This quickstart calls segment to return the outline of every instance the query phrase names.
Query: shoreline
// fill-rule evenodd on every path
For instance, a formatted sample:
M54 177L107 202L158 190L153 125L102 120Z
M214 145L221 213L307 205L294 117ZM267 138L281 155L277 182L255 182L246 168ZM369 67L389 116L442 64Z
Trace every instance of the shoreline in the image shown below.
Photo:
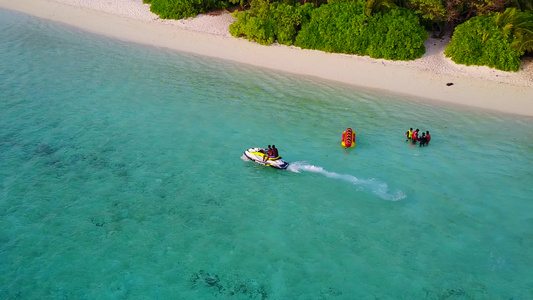
M202 15L194 19L182 20L162 20L150 12L148 5L142 4L142 0L122 0L114 6L104 0L0 0L0 8L11 10L66 24L94 33L134 43L154 46L256 66L294 74L308 76L341 83L356 87L416 98L426 101L433 101L522 116L533 117L533 60L523 61L519 73L505 72L483 67L457 65L444 57L443 51L449 40L431 39L426 40L426 54L420 59L406 62L394 61L342 54L327 53L315 50L303 50L297 47L280 45L265 46L240 38L231 37L227 27L232 21L232 17L227 13L216 16Z

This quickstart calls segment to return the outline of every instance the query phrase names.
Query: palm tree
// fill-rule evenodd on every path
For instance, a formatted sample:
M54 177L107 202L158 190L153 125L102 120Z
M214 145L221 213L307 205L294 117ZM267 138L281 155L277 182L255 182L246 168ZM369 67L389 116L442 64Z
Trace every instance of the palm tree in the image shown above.
M509 45L514 49L520 52L533 52L533 17L523 20L515 25L514 34L515 38L513 42Z
M503 12L497 13L494 17L494 22L496 26L502 29L503 33L506 38L510 36L514 33L513 31L515 24L519 22L522 16L522 12L521 12L515 8L508 8Z
M513 42L510 44L511 48L521 52L529 52L533 51L533 14L529 13L530 12L525 13L513 7L514 8L508 8L502 13L498 13L494 18L495 25L501 28L505 37L514 36Z

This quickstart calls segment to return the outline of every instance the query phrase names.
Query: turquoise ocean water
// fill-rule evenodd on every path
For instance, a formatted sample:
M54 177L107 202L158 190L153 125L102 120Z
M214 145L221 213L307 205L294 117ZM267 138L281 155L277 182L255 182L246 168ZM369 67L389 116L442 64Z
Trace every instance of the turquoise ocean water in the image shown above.
M0 299L533 299L533 119L426 103L322 81L191 55L116 41L28 16L0 9ZM241 159L244 149L275 143L284 159L291 163L289 170L275 170ZM406 143L404 133L410 126L432 132L431 146L423 148ZM356 148L347 150L340 147L341 132L349 126L357 132Z

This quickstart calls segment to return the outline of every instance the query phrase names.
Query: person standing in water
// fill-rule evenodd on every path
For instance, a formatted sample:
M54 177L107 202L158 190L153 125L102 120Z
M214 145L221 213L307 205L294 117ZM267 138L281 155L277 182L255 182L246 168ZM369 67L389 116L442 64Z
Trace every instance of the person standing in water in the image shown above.
M431 137L429 131L426 131L426 136L427 142L426 140L426 145L429 145L429 143L431 139Z
M410 140L411 138L412 140L413 128L411 128L405 133L407 138L406 141L406 142Z
M415 144L416 144L416 143L418 140L418 135L419 129L417 129L413 132L412 137L412 143Z
M422 133L422 137L421 135L419 147L425 146L426 143L427 145L427 140L426 135L423 131Z

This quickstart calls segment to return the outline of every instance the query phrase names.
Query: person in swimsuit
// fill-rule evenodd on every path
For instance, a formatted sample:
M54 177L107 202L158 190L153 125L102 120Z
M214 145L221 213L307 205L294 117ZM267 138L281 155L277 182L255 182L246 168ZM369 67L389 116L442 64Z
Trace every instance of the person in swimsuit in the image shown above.
M275 158L279 156L279 154L278 149L274 146L276 145L272 145L272 151L273 149L272 153L272 157Z
M268 150L266 152L264 157L263 158L263 162L267 161L270 157L272 157L274 151L273 150L271 147L271 145L268 145Z

